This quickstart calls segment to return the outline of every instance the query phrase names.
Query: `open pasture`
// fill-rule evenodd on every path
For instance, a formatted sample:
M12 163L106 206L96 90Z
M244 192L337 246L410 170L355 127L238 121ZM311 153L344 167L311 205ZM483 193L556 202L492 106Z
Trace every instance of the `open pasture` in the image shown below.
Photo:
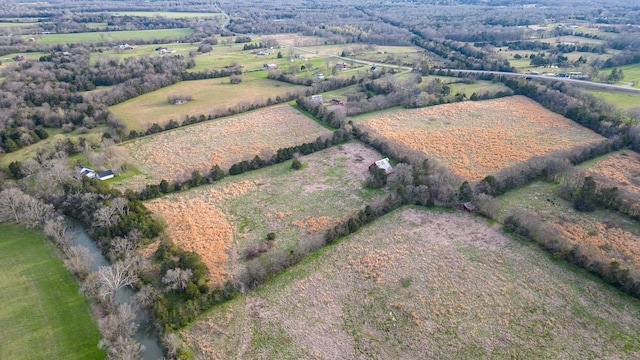
M270 232L275 233L275 250L292 249L303 244L322 240L325 231L335 225L336 221L364 207L365 202L384 194L382 190L371 190L362 188L361 184L368 174L368 165L381 157L377 152L359 143L348 143L299 158L306 165L300 170L290 170L290 162L279 164L222 180L210 186L200 187L183 193L169 195L145 204L148 208L165 219L168 225L167 230L173 240L185 249L198 252L203 258L210 271L214 284L222 282L229 273L233 273L239 258L247 247L264 241Z
M118 49L113 49L109 50L103 49L98 53L92 53L91 56L92 60L101 56L114 56L122 58L134 56L148 55L151 56L165 56L182 55L187 57L191 51L196 51L198 47L198 44L182 43L174 43L140 45L133 49L123 51ZM163 54L155 50L157 47L163 47L176 52L174 53Z
M190 177L193 170L199 170L203 173L209 171L214 164L226 170L233 164L245 160L249 160L266 152L274 154L277 149L314 141L317 137L331 137L331 132L288 105L281 105L226 118L179 128L129 142L124 145L130 156L134 166L148 177L142 183L158 183L161 179L172 180L179 178ZM128 184L136 188L142 184Z
M600 178L604 178L611 183L609 186L615 186L621 189L640 194L640 154L629 150L614 153L610 155L599 158L594 162L588 166L588 172Z
M603 98L607 102L616 106L624 110L640 110L640 94L627 92L623 91L601 90L593 89L588 89L584 90L596 96Z
M524 187L510 191L506 194L499 197L501 204L501 220L511 211L515 209L523 209L535 212L543 221L544 226L555 229L561 240L568 241L569 246L576 245L581 245L585 253L592 258L603 257L618 261L625 266L629 266L637 271L640 267L640 226L635 222L623 216L608 210L599 210L589 213L582 213L573 209L570 203L558 197L555 193L557 185L544 182L535 182Z
M355 117L354 121L375 136L401 143L435 158L448 167L455 173L469 180L480 179L501 169L534 156L602 140L600 135L542 107L537 103L523 96L513 96L493 100L473 102L469 101L410 110L402 109L394 109Z
M163 124L171 120L182 122L186 116L198 116L203 115L207 116L216 109L227 109L242 103L253 103L257 100L263 103L270 97L274 100L278 96L303 87L268 79L243 75L243 80L241 84L231 84L228 78L222 78L188 81L178 83L143 95L111 107L111 111L125 122L129 129L141 130L153 123ZM190 95L193 99L186 104L174 105L169 103L168 96Z
M512 240L478 218L461 213L433 212L415 208L403 208L375 221L336 245L324 248L294 267L287 270L257 290L215 307L181 332L185 344L198 357L213 359L242 358L366 359L383 358L405 359L486 358L631 358L640 352L640 340L636 335L640 328L640 304L584 272L555 262L535 244Z
M144 40L153 39L176 38L189 35L195 30L186 28L184 29L170 29L148 30L115 31L103 32L94 32L63 34L55 34L39 35L35 37L37 43L48 44L81 43L92 43L114 41L122 40L131 41L137 39L142 39ZM26 41L31 36L25 36Z
M95 323L90 314L89 304L78 292L78 284L65 268L61 260L53 256L53 248L38 231L28 230L20 226L0 223L0 289L0 300L2 304L0 308L0 358L5 359L96 359L105 358L104 352L97 348L100 334Z
M640 64L632 64L628 65L624 65L616 68L623 71L624 77L617 85L631 85L636 88L640 88ZM602 69L601 72L602 73L609 75L613 69L612 67L608 69Z

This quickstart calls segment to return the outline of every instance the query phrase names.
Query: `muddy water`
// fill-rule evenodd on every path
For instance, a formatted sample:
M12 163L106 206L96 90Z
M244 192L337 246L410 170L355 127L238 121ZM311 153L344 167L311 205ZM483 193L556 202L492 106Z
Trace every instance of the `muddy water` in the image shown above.
M157 336L151 330L149 323L150 317L145 313L139 312L136 320L140 325L134 337L139 342L145 346L145 350L141 354L142 359L147 360L155 360L163 358L163 354ZM73 232L72 243L76 245L80 245L86 247L93 256L92 267L92 271L97 271L100 266L105 266L110 265L108 261L103 255L93 240L88 235L80 223L73 221L69 221L70 228ZM131 303L134 292L131 288L127 287L118 291L115 298L118 303Z

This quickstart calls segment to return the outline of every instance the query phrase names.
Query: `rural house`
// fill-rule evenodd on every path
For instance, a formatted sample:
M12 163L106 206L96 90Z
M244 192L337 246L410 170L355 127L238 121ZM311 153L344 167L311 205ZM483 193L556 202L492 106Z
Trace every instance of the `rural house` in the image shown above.
M114 173L111 169L100 172L97 172L90 168L83 166L78 166L77 171L80 175L85 176L89 178L95 178L103 181L114 177Z

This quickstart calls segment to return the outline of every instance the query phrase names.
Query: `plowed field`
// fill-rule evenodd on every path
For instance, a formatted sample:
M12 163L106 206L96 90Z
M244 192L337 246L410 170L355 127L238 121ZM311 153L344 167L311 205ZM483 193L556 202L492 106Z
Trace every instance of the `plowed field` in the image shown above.
M399 142L432 156L447 166L455 173L469 180L479 179L500 169L528 159L534 156L602 140L601 136L564 117L549 111L537 103L523 96L514 96L494 100L474 102L470 101L409 110L399 109L356 118L356 122L361 124L369 131L380 137Z

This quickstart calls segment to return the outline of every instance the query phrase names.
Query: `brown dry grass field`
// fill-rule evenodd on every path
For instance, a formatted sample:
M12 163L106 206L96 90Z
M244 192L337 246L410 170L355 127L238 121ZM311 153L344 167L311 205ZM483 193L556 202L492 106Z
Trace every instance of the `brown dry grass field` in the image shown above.
M219 359L386 359L556 358L569 359L602 358L637 358L640 354L640 302L622 294L586 273L554 261L536 245L508 238L479 218L458 212L438 212L409 207L398 210L365 227L336 245L325 248L259 289L214 308L181 332L181 336L196 358Z
M366 202L384 195L385 191L363 189L361 184L367 177L369 164L381 157L378 152L359 143L353 142L321 151L300 158L305 167L297 171L290 169L290 161L222 180L214 184L193 189L187 192L169 195L145 204L149 209L164 218L168 225L167 232L176 243L185 249L198 252L209 269L213 284L217 284L235 274L241 265L239 257L247 246L264 241L269 232L276 233L275 250L292 249L301 244L322 240L325 231L339 220L364 207Z
M606 157L589 166L588 171L597 177L602 177L607 179L612 183L608 186L616 186L619 188L623 188L631 192L640 193L640 154L629 150L625 150Z
M275 100L277 95L284 95L288 92L303 87L263 78L243 76L243 84L230 84L229 78L224 78L188 81L184 81L137 97L122 103L109 107L111 111L125 122L129 129L141 130L155 123L164 124L170 120L175 120L181 123L187 115L191 116L208 115L212 110L220 108L229 108L244 102L253 103L257 101L264 103L270 97ZM168 102L168 97L173 95L177 96L184 95L191 95L193 100L186 104L178 105L173 105Z
M396 109L356 117L354 121L377 136L400 142L435 158L447 166L455 173L469 180L476 180L531 157L584 144L604 140L600 135L542 107L537 103L523 96L513 96L493 100L473 102L469 101L410 110Z
M511 211L515 209L522 209L534 212L539 215L545 225L556 229L561 239L568 240L569 246L581 245L584 253L591 258L600 258L614 260L636 271L640 270L640 224L619 213L607 210L598 210L589 213L579 212L572 208L571 203L560 198L556 194L558 184L543 182L533 182L533 183L511 191L499 197L501 207L500 222ZM588 172L595 171L609 174L614 183L618 181L623 184L628 180L622 173L627 170L623 164L631 164L632 160L619 153L607 155L587 164L583 164ZM625 149L626 154L631 152Z
M147 183L158 183L163 179L170 180L190 177L192 171L197 169L204 173L209 171L215 164L226 170L233 164L243 160L250 160L256 155L261 155L266 151L273 153L278 149L313 141L318 137L331 137L331 132L290 106L281 105L226 118L179 128L136 140L124 145L130 157L130 162L145 175L141 175L115 183L119 186L126 186L136 189Z

